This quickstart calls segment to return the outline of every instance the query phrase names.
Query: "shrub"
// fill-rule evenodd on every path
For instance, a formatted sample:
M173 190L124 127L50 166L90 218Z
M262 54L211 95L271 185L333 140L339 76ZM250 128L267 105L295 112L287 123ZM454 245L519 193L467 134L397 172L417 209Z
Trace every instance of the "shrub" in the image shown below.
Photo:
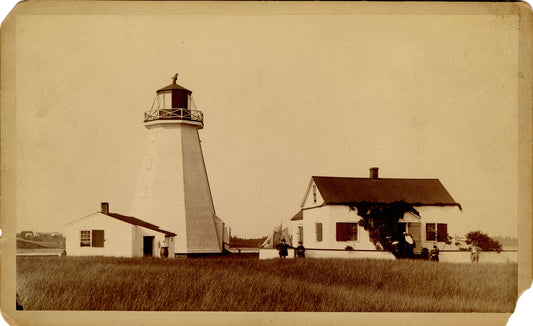
M357 209L357 213L362 219L358 222L365 230L369 232L370 237L374 244L380 243L385 249L391 251L393 250L390 239L398 239L401 235L398 229L398 221L403 217L406 212L411 212L416 215L420 214L412 205L407 203L404 200L387 204L379 203L361 202L354 205Z

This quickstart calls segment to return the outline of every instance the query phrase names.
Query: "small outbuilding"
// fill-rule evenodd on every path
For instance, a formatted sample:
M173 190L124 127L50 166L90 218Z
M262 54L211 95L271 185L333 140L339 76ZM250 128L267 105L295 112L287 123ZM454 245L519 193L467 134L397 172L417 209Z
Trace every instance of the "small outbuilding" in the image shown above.
M176 234L162 229L155 225L134 217L109 212L109 203L101 203L101 211L89 215L66 224L66 251L68 256L105 256L128 257L144 257L149 256L174 258L174 248Z

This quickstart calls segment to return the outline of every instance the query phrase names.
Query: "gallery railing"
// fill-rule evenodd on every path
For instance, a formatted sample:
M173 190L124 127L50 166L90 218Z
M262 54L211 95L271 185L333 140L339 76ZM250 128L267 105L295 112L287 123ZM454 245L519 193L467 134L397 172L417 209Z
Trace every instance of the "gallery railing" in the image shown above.
M199 122L203 124L203 112L196 110L192 110L180 108L173 108L171 109L165 109L146 111L144 114L144 122L159 120L186 120Z

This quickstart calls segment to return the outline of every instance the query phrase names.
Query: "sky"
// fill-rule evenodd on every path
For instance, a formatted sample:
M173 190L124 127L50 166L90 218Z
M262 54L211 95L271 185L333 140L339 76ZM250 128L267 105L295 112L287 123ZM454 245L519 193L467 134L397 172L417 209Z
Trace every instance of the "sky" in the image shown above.
M311 175L368 177L368 168L378 166L382 178L438 178L463 209L461 231L479 230L493 236L517 236L518 147L518 21L516 16L414 15L28 15L17 17L16 69L17 105L17 230L63 231L65 223L98 211L102 200L110 203L110 211L129 215L142 162L146 133L142 113L150 109L156 90L169 84L174 73L179 73L178 83L192 91L197 108L204 113L205 128L199 131L216 212L238 237L260 237L268 234L277 223L286 223L298 210Z

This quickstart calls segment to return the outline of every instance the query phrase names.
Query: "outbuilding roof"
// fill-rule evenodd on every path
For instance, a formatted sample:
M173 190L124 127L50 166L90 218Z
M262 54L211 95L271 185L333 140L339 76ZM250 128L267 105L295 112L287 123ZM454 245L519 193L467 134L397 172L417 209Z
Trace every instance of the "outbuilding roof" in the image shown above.
M326 204L348 204L361 202L382 203L389 203L403 201L416 206L428 205L449 206L460 206L451 196L438 179L412 179L382 178L376 179L368 178L346 177L335 177L313 176L312 178Z
M160 229L159 227L153 224L144 221L134 217L128 216L123 215L115 213L107 213L109 214L104 214L106 215L122 221L130 224L139 226L159 232L163 233L167 236L171 237L176 236L176 234L172 232Z

